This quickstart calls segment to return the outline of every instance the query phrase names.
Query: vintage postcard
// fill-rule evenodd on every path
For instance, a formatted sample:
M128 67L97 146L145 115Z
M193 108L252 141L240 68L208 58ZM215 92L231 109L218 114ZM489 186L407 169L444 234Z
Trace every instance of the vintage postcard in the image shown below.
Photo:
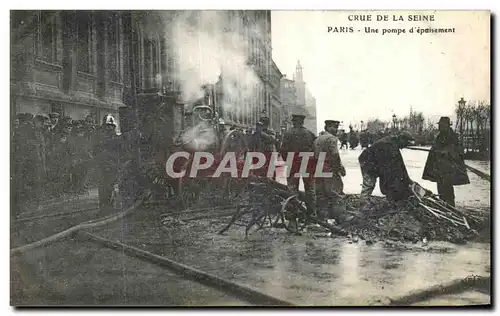
M491 306L491 81L491 13L487 11L280 11L258 10L194 11L141 11L11 10L10 83L11 204L10 297L11 306L337 306Z

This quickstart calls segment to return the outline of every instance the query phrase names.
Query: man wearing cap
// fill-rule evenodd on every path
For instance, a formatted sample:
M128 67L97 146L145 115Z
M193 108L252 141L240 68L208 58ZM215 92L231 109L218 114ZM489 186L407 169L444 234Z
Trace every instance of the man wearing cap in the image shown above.
M315 178L317 192L322 201L321 205L328 205L328 210L332 210L332 204L339 195L343 195L343 187L342 176L345 176L345 169L342 164L341 161L338 148L338 139L336 136L340 122L332 120L325 120L325 131L321 132L319 136L314 142L316 159L318 160L320 153L324 153L325 159L322 166L317 166L317 168L322 168L323 173L332 173L332 177L328 178Z
M53 112L49 114L49 116L51 124L51 129L53 129L57 126L59 122L60 114L56 112Z
M314 141L316 137L313 133L304 127L305 115L292 115L292 123L293 127L288 131L284 133L282 145L280 152L284 160L288 162L288 153L295 155L291 158L291 166L288 166L289 170L289 174L287 180L288 187L293 191L297 192L299 188L299 177L295 177L295 173L299 173L303 158L298 155L302 152L310 153L314 154ZM313 157L310 157L307 170L308 176L302 178L304 185L306 200L306 204L309 214L315 216L316 214L316 198L313 166L315 165L315 161Z
M441 117L438 124L439 132L429 153L424 170L422 178L429 181L436 182L438 193L441 199L454 207L455 205L454 185L464 185L470 183L464 161L464 150L459 141L458 136L451 128L450 117Z
M54 142L55 143L57 142L58 134L62 133L62 128L61 124L59 120L60 118L60 114L56 112L53 112L49 114L49 126L47 127L47 131L46 133L48 142L50 143Z
M271 162L272 153L276 151L276 136L275 132L268 128L270 122L268 117L261 117L259 121L256 125L256 131L252 136L249 144L249 148L253 151L260 152L264 154L266 160L264 166L254 171L257 176L267 176L268 169Z
M403 200L409 197L411 193L410 186L413 182L408 175L400 149L407 147L413 139L411 133L404 131L394 136L387 136L377 141L371 146L363 150L358 159L360 164L363 179L361 197L366 199L371 195L375 187L377 178L379 178L379 182L381 193L391 200Z

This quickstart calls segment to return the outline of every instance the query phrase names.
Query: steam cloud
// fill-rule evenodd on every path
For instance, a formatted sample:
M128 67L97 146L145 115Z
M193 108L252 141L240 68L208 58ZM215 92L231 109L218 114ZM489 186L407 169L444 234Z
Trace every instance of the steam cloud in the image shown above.
M209 124L205 122L201 122L201 123L188 130L181 136L181 140L183 144L185 144L186 149L194 151L204 151L209 149L212 144L216 142L217 137L214 130L210 128Z
M223 76L222 87L225 98L219 101L225 111L232 111L243 106L242 100L249 100L258 98L258 92L255 88L260 81L253 68L247 65L249 43L238 31L238 18L229 20L229 11L181 11L175 12L173 18L167 27L171 28L172 42L177 67L174 77L180 84L183 99L189 102L203 97L204 93L201 87L206 84L216 84L222 71ZM253 26L250 31L255 34L256 30Z
M167 44L174 58L174 73L168 74L161 74L166 78L170 77L179 84L183 100L188 104L204 96L203 85L217 83L222 72L222 88L225 98L217 101L226 114L230 112L249 113L252 103L247 103L247 111L241 111L245 101L258 99L259 93L258 85L261 81L253 68L246 63L249 59L248 52L248 37L244 37L239 30L243 27L241 19L234 16L230 21L229 16L232 14L236 16L236 12L222 11L161 11L159 18L146 17L145 34L164 33L167 37ZM198 151L206 148L216 141L216 135L207 131L203 123L184 133L182 140L195 146ZM256 26L245 26L249 33L254 35L259 31ZM156 32L158 27L163 27L165 32ZM261 105L253 103L259 110Z

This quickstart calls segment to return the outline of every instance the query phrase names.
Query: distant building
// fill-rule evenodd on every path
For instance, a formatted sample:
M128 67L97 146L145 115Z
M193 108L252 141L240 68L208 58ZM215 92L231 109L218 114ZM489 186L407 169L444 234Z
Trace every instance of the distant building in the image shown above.
M303 78L303 68L298 60L293 80L287 79L286 76L282 79L282 87L281 89L282 93L281 97L286 114L284 117L289 117L293 114L298 114L306 116L304 124L306 128L307 128L317 135L316 101L316 100L309 91L306 83Z
M290 126L290 121L291 115L299 113L299 110L296 105L297 101L297 97L295 84L293 80L289 79L284 75L281 80L280 85L280 97L282 104L282 110L281 114L282 120L282 125Z

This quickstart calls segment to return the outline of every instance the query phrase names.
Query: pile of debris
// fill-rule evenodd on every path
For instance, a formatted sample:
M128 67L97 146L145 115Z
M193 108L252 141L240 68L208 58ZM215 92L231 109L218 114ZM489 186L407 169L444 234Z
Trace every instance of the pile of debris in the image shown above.
M466 214L432 196L412 196L409 200L397 203L389 201L382 197L372 197L367 201L362 201L358 195L347 195L337 202L337 206L343 211L354 216L338 225L344 230L353 236L372 242L389 240L407 242L445 241L461 244L479 237L479 232L486 223L486 218L470 213Z

